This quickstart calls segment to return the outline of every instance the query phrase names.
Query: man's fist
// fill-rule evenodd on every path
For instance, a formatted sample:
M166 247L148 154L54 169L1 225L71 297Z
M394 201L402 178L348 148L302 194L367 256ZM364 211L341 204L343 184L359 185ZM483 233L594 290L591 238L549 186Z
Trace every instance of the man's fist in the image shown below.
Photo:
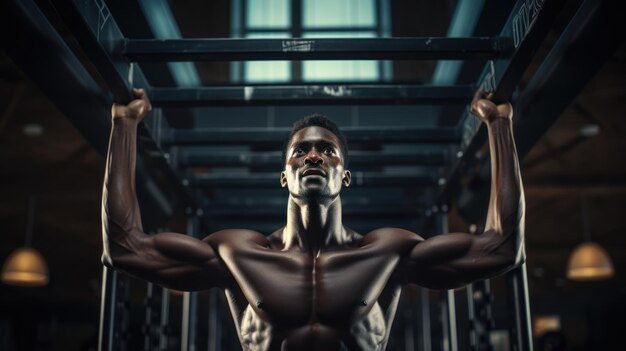
M487 93L480 88L475 94L471 106L471 112L482 121L487 123L493 121L494 119L501 118L511 119L513 115L512 105L508 102L496 105L491 99L493 98L493 93Z
M150 111L151 111L152 107L150 102L144 89L137 89L133 88L133 95L136 98L127 105L123 105L114 103L112 107L112 116L113 120L120 118L127 118L137 120L137 122L141 122Z

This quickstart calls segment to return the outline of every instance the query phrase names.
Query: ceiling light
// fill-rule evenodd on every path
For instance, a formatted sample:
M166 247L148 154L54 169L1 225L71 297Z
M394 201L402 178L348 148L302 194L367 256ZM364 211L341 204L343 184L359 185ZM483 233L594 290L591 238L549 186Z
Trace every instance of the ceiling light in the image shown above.
M610 278L614 276L614 268L611 259L606 250L596 243L590 242L586 242L577 246L570 255L568 263L567 276L570 280L585 281L601 280Z
M568 262L566 275L568 279L578 281L592 281L608 279L614 276L614 269L612 261L607 251L597 243L591 242L590 235L590 227L588 215L586 199L583 193L581 195L581 215L585 242L577 246L570 255Z
M42 255L35 249L28 247L22 247L13 251L6 260L2 268L1 279L5 284L20 286L42 286L47 284L49 280L47 265Z
M46 285L49 281L48 268L45 259L38 251L31 247L34 215L35 200L32 196L29 201L29 207L25 246L17 249L12 252L6 260L3 266L0 275L0 280L6 284L20 286L34 287Z

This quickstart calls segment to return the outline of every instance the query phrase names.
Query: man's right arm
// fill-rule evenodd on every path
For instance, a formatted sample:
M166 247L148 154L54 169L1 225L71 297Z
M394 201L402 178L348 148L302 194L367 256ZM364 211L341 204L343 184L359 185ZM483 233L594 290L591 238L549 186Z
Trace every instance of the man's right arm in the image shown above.
M136 99L126 106L114 104L112 111L112 128L107 159L102 201L103 249L102 261L106 266L123 271L137 277L168 287L180 290L201 290L216 286L223 286L225 279L225 270L214 249L209 245L208 240L199 240L190 236L176 233L163 233L148 235L144 233L141 222L141 216L135 190L135 170L137 126L152 108L144 90L134 90Z

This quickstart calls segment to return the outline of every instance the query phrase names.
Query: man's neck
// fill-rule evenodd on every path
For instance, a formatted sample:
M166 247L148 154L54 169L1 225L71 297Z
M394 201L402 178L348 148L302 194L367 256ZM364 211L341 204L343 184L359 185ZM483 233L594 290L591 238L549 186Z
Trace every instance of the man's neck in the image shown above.
M287 218L287 223L283 231L282 236L283 248L288 249L297 246L315 255L319 254L325 247L340 246L350 241L349 235L343 225L342 220L342 215L341 200L339 196L328 203L321 203L317 201L301 200L290 196L288 201Z

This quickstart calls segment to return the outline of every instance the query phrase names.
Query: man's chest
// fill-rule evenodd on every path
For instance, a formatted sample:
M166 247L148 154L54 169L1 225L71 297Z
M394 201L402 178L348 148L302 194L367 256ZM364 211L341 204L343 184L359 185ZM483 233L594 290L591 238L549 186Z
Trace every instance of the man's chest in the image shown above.
M303 252L277 251L261 247L257 248L253 247L222 254L223 259L248 303L260 317L274 325L301 325L312 323L349 326L370 313L385 289L394 278L394 273L399 261L399 256L368 251L364 248L322 253L314 257Z

